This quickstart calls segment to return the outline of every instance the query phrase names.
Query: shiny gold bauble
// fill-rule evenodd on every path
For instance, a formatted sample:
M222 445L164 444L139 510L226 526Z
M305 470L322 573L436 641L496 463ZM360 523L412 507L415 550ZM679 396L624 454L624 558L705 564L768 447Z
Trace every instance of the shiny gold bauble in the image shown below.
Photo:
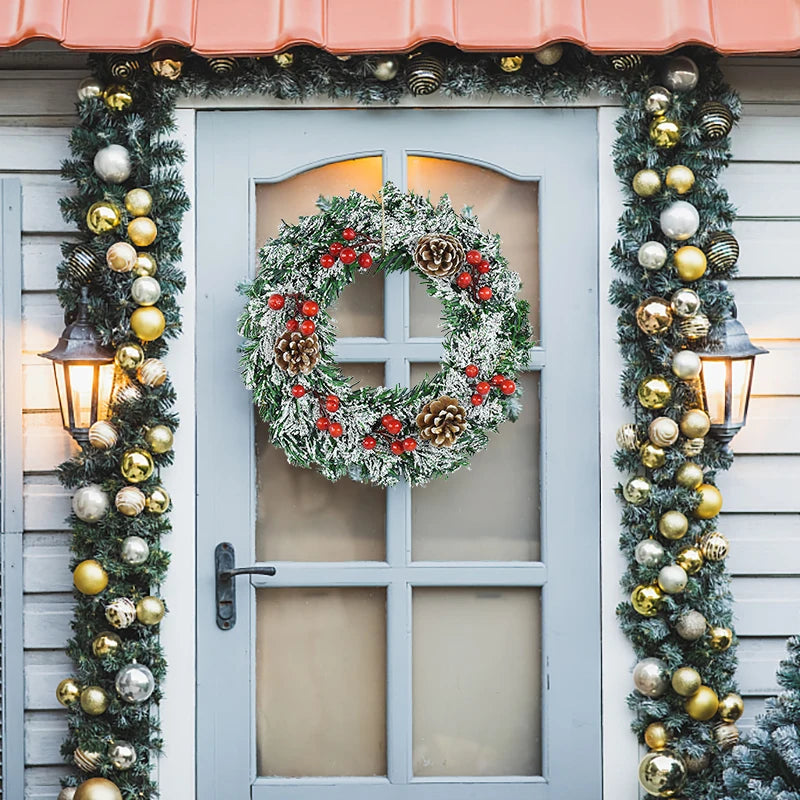
M644 733L644 739L647 746L652 750L661 750L665 749L670 739L668 732L663 723L659 722L654 722L649 724Z
M650 335L656 335L664 333L669 330L673 320L673 315L670 303L665 299L658 297L649 297L638 306L635 313L637 325L644 332Z
M676 146L680 142L681 134L680 125L675 121L662 116L656 116L650 124L649 132L650 138L657 148L670 149Z
M645 110L652 115L658 117L664 116L669 109L672 103L672 94L669 90L662 86L655 85L648 88L645 94L644 101Z
M666 454L664 450L651 442L647 442L640 448L640 459L642 464L648 469L656 469L661 467L665 464L666 458Z
M120 488L115 497L115 506L117 510L125 516L134 517L138 515L144 510L145 504L145 495L136 486L125 486Z
M669 510L661 515L658 525L659 533L666 538L672 540L679 540L688 532L688 519L683 513L677 510Z
M292 66L294 62L294 54L290 51L285 51L285 52L274 54L273 57L274 62L281 68L286 69Z
M648 428L648 435L653 443L660 447L669 447L677 441L679 432L677 423L669 417L661 416L652 420Z
M709 686L701 685L697 691L687 699L684 705L687 714L694 719L700 721L707 721L714 717L718 709L719 701L715 692Z
M109 703L109 697L106 691L102 688L98 686L88 686L81 691L80 702L82 710L89 715L96 716L104 713L108 707Z
M77 590L83 594L88 595L95 595L100 593L107 587L109 578L107 573L99 562L93 559L89 559L81 562L76 566L73 575L73 581Z
M499 63L500 69L505 72L510 73L516 72L520 70L524 62L524 55L513 55L511 56L504 56L500 58Z
M84 782L78 787L73 800L122 800L122 795L118 787L111 781L105 778L95 777Z
M698 573L702 567L704 562L703 553L696 547L691 546L681 549L676 556L675 560L676 564L682 567L688 575L692 575Z
M164 487L156 487L147 498L146 503L146 508L148 512L155 514L161 514L168 510L170 503L170 498Z
M657 194L661 189L661 178L657 171L650 169L642 169L635 174L632 181L632 187L634 192L641 197L648 198Z
M133 268L134 273L139 277L151 277L155 275L157 271L157 263L154 257L149 253L139 253Z
M653 375L644 379L637 388L637 397L641 405L648 409L655 410L664 408L669 402L671 398L671 388L669 383L664 377Z
M642 476L637 476L630 479L623 487L623 495L625 500L634 505L641 505L648 501L652 487L649 480Z
M184 60L184 51L179 48L172 45L164 45L153 49L151 56L151 68L154 75L171 80L176 80L181 76Z
M742 716L744 709L744 702L741 696L735 693L730 693L721 698L719 703L718 712L721 719L725 722L735 722Z
M141 346L135 343L130 342L119 345L115 354L115 362L120 369L128 370L135 369L144 362L144 352Z
M712 531L705 534L701 539L699 545L701 551L704 557L710 561L720 561L725 559L729 550L729 542L724 535L716 531Z
M151 626L157 624L163 619L165 612L164 604L160 598L152 596L147 596L140 599L136 607L136 615L139 622L145 625Z
M638 771L638 777L640 784L645 791L652 795L665 798L674 797L682 788L686 782L687 772L686 764L680 755L670 750L665 749L647 753L641 760Z
M688 167L681 165L673 165L667 171L665 178L666 185L678 194L681 195L688 193L693 188L695 181L695 177L693 171Z
M157 453L165 453L172 449L173 445L174 437L170 428L164 425L156 425L147 429L144 436L146 442L151 451Z
M116 653L122 645L122 639L116 634L109 631L104 631L97 635L92 642L92 650L94 655L99 658Z
M639 585L633 591L631 597L631 602L635 610L641 615L647 617L652 617L658 615L664 595L660 588L656 585Z
M708 432L710 428L710 420L707 413L701 409L689 409L683 416L680 421L680 430L683 435L688 438L697 438L704 437Z
M114 446L118 439L118 432L115 426L106 420L99 420L90 427L88 436L90 446L100 450L105 450Z
M739 731L737 726L731 722L724 722L714 727L714 736L715 740L722 750L726 750L732 748L738 743L740 736Z
M690 245L686 245L679 248L673 255L673 263L679 278L685 281L695 281L705 274L707 267L707 258L704 252L700 248Z
M127 210L133 217L145 216L149 214L152 208L153 199L150 193L146 190L142 188L134 188L127 192L124 199L124 203Z
M690 697L698 691L702 685L702 679L699 673L694 669L690 667L681 667L673 673L671 682L674 691L678 694L684 697Z
M700 502L697 508L693 512L695 516L701 519L710 519L716 516L721 510L723 502L722 496L720 492L715 486L708 484L702 484L696 487L697 491L700 495Z
M162 312L157 308L153 306L143 306L136 309L132 314L130 320L130 325L132 330L137 337L143 341L152 341L159 338L163 334L166 323Z
M155 241L157 234L157 226L150 217L143 216L133 218L129 223L127 229L128 236L135 246L140 247L147 247Z
M675 474L675 478L678 485L684 488L695 489L702 485L703 477L703 472L702 467L693 462L687 462L678 469Z
M123 273L131 271L134 267L137 259L137 254L133 246L126 242L116 242L108 248L106 255L106 264L112 271Z
M80 687L75 679L70 677L60 681L56 689L56 698L61 705L67 707L71 706L79 700L81 691Z
M715 626L710 629L709 634L709 641L711 648L719 652L724 652L730 647L733 641L733 633L731 629L721 626Z
M141 384L151 387L156 387L160 386L166 381L168 374L166 367L163 362L158 359L150 358L143 362L137 370L137 376Z
M73 753L73 761L78 768L85 772L96 772L102 760L101 752L87 751L81 748L76 748Z
M139 483L148 479L152 474L154 469L154 465L152 457L148 451L138 448L133 448L128 450L123 454L120 466L120 471L124 478L132 483Z
M119 208L111 202L105 201L99 201L92 204L87 213L86 220L88 228L95 234L100 235L112 230L120 225L121 221L121 214Z
M104 90L103 95L103 100L108 108L115 111L123 111L129 108L133 102L133 98L131 93L124 85L111 85Z

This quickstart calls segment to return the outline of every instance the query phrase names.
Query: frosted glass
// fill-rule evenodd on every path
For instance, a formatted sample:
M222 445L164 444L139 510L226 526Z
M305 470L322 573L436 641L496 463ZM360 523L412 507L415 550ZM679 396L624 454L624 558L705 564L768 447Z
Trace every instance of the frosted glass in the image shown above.
M385 381L385 363L340 362L339 366L343 374L348 377L354 379L354 388L361 388L366 386L377 387L384 385Z
M377 194L382 186L382 159L379 155L336 162L309 170L282 181L271 183L257 183L256 188L256 253L268 238L276 236L282 220L294 224L301 215L312 215L318 213L316 202L319 196L346 196L354 189L369 196ZM358 275L356 280L344 290L332 312L337 322L338 335L343 337L362 336L383 336L383 275Z
M538 182L517 180L487 168L463 162L423 156L409 156L407 162L408 188L421 194L429 195L434 204L446 193L454 208L459 212L466 206L472 206L479 219L483 230L499 233L502 238L502 252L512 269L521 274L523 285L520 296L531 303L530 318L536 338L540 338L539 309L539 235ZM410 330L412 337L440 337L441 302L428 296L418 278L413 273L410 277Z
M462 776L537 775L541 773L541 625L540 590L524 588L416 588L413 593L413 767L415 776Z
M517 422L501 424L498 434L492 434L487 448L472 458L469 469L463 468L449 477L412 489L412 553L414 561L470 561L474 560L535 561L540 559L540 435L539 372L522 375L517 381L523 386L522 411ZM438 364L411 364L411 383L418 383L427 373L436 374Z
M367 776L386 775L386 613L385 590L374 588L284 588L257 590L256 721L258 774L264 776L298 777L313 776Z

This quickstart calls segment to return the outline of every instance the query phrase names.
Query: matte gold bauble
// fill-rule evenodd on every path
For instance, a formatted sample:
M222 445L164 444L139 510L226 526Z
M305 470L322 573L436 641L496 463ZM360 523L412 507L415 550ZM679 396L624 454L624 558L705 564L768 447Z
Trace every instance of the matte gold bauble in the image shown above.
M139 448L133 448L126 451L123 455L120 466L120 471L124 478L132 483L139 483L146 480L152 475L154 468L152 457L149 452Z
M123 273L131 271L134 267L136 263L137 255L135 248L130 244L126 242L116 242L109 247L106 253L106 265L113 271Z
M151 58L151 68L154 75L170 80L176 80L181 76L184 60L184 51L176 46L170 45L164 45L156 48L152 51Z
M666 749L647 753L641 760L638 771L638 777L640 784L645 791L654 796L667 798L675 796L685 784L687 775L687 769L682 757L673 751Z
M645 94L644 101L645 110L652 115L658 117L664 116L669 109L672 103L672 94L666 87L655 85L648 88Z
M514 55L510 56L504 56L500 58L499 63L500 69L505 72L510 73L516 72L520 70L524 62L524 58L523 55Z
M563 54L563 45L560 43L553 43L537 50L534 54L534 57L537 62L545 66L552 66L560 60Z
M683 435L688 438L697 438L704 437L708 432L710 428L710 419L707 413L701 409L689 409L682 417L680 423L680 430Z
M116 653L122 645L122 639L116 634L109 631L104 631L97 635L92 642L92 650L94 655L99 658Z
M141 346L135 343L129 343L119 345L115 354L115 362L120 369L128 370L135 369L144 362L144 352Z
M139 277L151 277L155 275L157 271L157 263L154 257L149 253L139 253L133 268L134 273Z
M688 641L696 641L702 637L706 630L707 622L704 616L696 610L690 609L679 616L675 623L675 629L679 636Z
M151 387L156 387L160 386L166 381L168 374L166 367L163 362L158 359L150 358L143 362L137 371L137 376L141 384Z
M80 704L83 711L88 714L94 716L101 715L107 710L109 703L109 697L105 690L98 686L88 686L82 690L80 698Z
M733 641L733 633L731 629L721 626L715 626L710 629L709 634L709 641L711 648L719 652L724 652L730 647Z
M125 194L124 203L128 213L135 217L144 216L148 215L151 211L153 202L151 194L146 190L142 188L134 188Z
M693 462L687 462L678 469L675 474L675 479L679 486L690 489L696 489L702 485L703 477L703 470L699 465Z
M661 750L665 749L670 739L669 735L666 728L662 722L652 722L646 729L644 733L644 739L647 746L652 750Z
M702 679L699 673L694 669L690 667L682 667L674 671L672 678L672 686L674 691L678 694L685 697L689 697L695 694L700 688L702 684Z
M715 486L708 484L702 484L696 487L697 491L700 495L700 502L698 506L694 511L694 515L701 519L710 519L716 516L721 510L723 501L721 493Z
M649 335L659 335L669 330L673 320L673 316L670 304L667 300L659 297L649 297L638 306L635 313L637 325L641 330Z
M88 595L96 595L103 591L108 585L108 575L100 563L92 558L81 562L76 566L73 575L73 581L77 590L83 594Z
M699 774L707 769L711 760L711 755L710 751L706 751L697 757L685 757L687 768L690 774Z
M631 594L631 602L635 610L641 615L647 617L652 617L658 614L664 597L663 593L657 585L638 585Z
M122 800L122 796L118 787L111 781L104 778L96 777L83 782L78 787L73 800Z
M707 267L707 258L704 252L700 248L690 245L686 245L679 248L673 255L673 263L679 278L685 281L693 281L697 280L705 274Z
M673 165L667 171L665 178L666 185L678 194L681 195L688 193L693 188L695 181L695 177L693 171L688 167L681 165Z
M718 711L720 718L725 722L735 722L742 716L744 709L744 702L741 696L735 693L729 693L720 700Z
M640 448L640 459L642 464L648 469L656 469L662 467L666 460L666 454L664 450L651 442L647 442Z
M153 306L143 306L136 309L131 316L130 321L130 325L132 330L137 337L143 341L152 341L159 338L163 334L166 323L162 312L157 308Z
M701 539L699 545L701 552L706 559L713 562L724 560L728 554L729 548L729 543L726 537L715 530L704 535Z
M645 408L655 410L664 408L669 402L671 398L671 388L669 383L664 377L653 375L644 379L637 388L637 397L641 405Z
M669 417L661 416L652 420L648 428L648 435L653 443L660 447L669 447L676 442L679 434L677 423Z
M626 500L633 505L641 505L648 501L651 490L651 485L648 479L639 475L630 479L623 487L623 495Z
M146 503L146 508L148 512L155 514L161 514L168 510L170 503L170 498L164 487L156 487L147 498Z
M88 228L95 234L100 235L112 230L120 225L121 221L121 214L119 208L111 202L105 201L98 201L91 205L87 213L86 220Z
M75 679L70 677L60 681L56 689L56 697L59 703L65 707L69 707L79 700L81 691L80 687Z
M694 719L700 721L708 721L716 714L719 703L716 693L709 686L701 685L697 691L687 699L684 706L688 715Z
M648 198L657 194L661 189L661 178L657 171L650 169L642 169L635 174L632 181L632 187L634 192L641 197Z
M170 428L164 425L156 425L147 429L144 436L146 443L151 450L156 453L165 453L172 449L174 439L173 434Z
M714 739L722 750L727 750L733 747L738 743L740 736L737 726L731 722L724 722L714 727Z
M676 556L675 560L677 565L683 568L688 575L692 575L698 573L702 567L704 562L703 554L699 548L691 546L681 549Z
M157 234L157 228L151 217L142 216L136 217L129 222L127 229L128 236L133 244L138 247L147 247L155 241Z
M661 515L658 525L659 533L666 538L672 540L679 540L688 532L688 520L684 514L677 510L670 510Z
M670 149L679 144L681 136L681 128L677 121L661 116L654 118L650 125L649 131L650 139L656 147L664 149Z
M99 450L105 450L109 449L115 445L118 439L118 432L115 426L111 423L105 420L99 420L93 423L89 430L89 445Z
M110 110L117 111L123 111L129 108L133 102L133 98L131 93L124 85L111 85L104 90L103 95L103 99L106 105Z
M165 612L164 604L160 598L152 596L147 596L140 599L136 607L136 615L139 622L145 625L151 626L157 624L163 619Z
M294 61L294 54L290 51L285 51L285 52L274 54L273 57L274 62L281 68L286 69L292 66Z
M144 510L145 504L145 495L136 486L123 486L117 493L115 497L115 506L117 510L125 516L134 517L138 515Z

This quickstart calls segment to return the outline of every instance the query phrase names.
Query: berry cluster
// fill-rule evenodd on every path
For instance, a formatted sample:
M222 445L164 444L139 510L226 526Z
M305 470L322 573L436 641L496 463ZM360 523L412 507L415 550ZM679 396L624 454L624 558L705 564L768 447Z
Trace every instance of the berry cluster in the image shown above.
M466 253L466 262L473 270L465 270L456 275L456 283L459 288L466 289L472 288L474 298L478 301L486 302L492 298L493 294L491 287L481 282L487 280L483 277L490 272L491 268L488 260L484 259L480 251L472 249Z
M377 432L385 436L397 436L401 433L403 426L402 422L390 414L386 414L381 419L380 427L383 429ZM409 436L401 439L395 439L391 441L389 446L392 453L396 455L400 455L406 452L414 451L417 447L417 440ZM367 450L373 450L376 446L378 441L376 437L372 435L367 435L362 442L362 446Z
M516 384L514 380L507 378L501 374L496 374L488 381L478 381L474 387L474 392L469 400L473 406L481 406L493 388L498 389L503 395L510 396L516 391ZM476 379L479 375L479 369L475 364L470 364L465 367L464 371L466 376L471 379Z
M334 438L339 438L343 432L343 427L338 421L331 421L331 419L323 414L316 421L316 428L321 431L326 431ZM332 414L338 411L340 407L340 400L338 396L331 394L325 396L317 395L322 409L326 414ZM300 384L295 384L291 389L291 395L297 399L304 397L307 393L306 388Z
M344 244L338 241L332 242L327 251L320 258L320 263L323 268L330 269L335 265L337 258L345 265L350 265L357 261L360 268L366 270L372 266L374 260L368 251L357 253L353 246L358 235L353 228L347 227L342 232L342 239L351 244ZM361 236L364 245L374 241Z
M302 300L301 295L289 295L294 302L294 314L286 321L286 329L291 332L298 330L306 337L310 336L316 331L316 323L311 319L319 314L319 304L313 300ZM286 296L274 292L268 299L268 306L273 310L280 310L284 308L287 300ZM296 318L300 315L306 318L301 322Z

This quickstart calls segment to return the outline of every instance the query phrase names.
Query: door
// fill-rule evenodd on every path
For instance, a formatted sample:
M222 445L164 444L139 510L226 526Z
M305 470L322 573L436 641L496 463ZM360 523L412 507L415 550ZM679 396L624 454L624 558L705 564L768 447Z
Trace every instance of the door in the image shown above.
M197 127L198 701L198 797L202 800L562 800L593 800L600 796L599 504L596 129L594 111L540 109L458 110L201 111ZM284 455L271 447L238 376L236 321L243 305L235 284L253 274L257 250L283 220L314 212L317 196L376 192L384 181L475 208L484 228L500 232L512 267L522 274L537 342L524 385L523 410L518 423L507 423L469 469L426 487L381 489L348 482L329 483L315 473L287 466ZM336 354L344 371L365 384L407 384L438 368L441 349L439 310L413 275L361 276L341 295ZM237 565L275 566L276 574L235 577L237 621L225 631L216 625L214 548L224 540L234 547Z

